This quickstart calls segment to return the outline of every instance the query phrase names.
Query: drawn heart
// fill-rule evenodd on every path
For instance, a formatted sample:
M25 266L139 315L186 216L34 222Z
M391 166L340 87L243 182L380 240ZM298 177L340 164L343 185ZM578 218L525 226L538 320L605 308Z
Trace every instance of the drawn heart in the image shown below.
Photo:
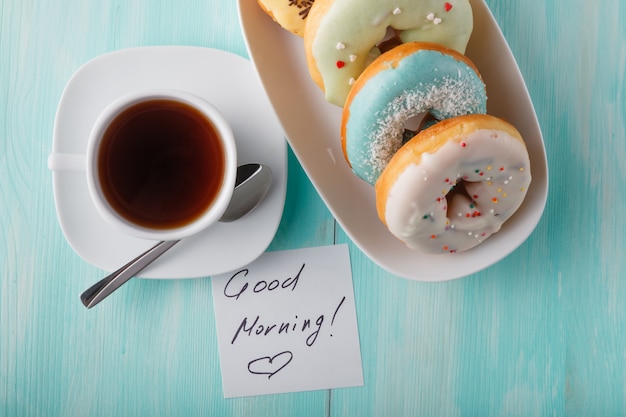
M252 360L248 364L248 369L250 373L260 375L268 375L268 379L280 371L292 361L294 355L289 351L284 351L271 357L267 356Z

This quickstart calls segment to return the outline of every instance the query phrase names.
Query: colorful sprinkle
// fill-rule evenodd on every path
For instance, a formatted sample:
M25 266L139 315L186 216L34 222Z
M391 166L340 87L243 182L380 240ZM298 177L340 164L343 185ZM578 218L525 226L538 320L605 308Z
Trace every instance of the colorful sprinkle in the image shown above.
M345 62L343 61L337 61L336 64L337 68L341 69L342 68L345 66Z
M353 85L354 84L356 80L352 77L348 80L349 85Z
M461 142L461 147L465 148L467 146L466 142Z
M352 53L349 57L350 62L355 62L357 58L357 56L353 54Z
M449 12L453 7L453 5L448 2L446 2L444 6L446 12Z
M433 22L435 25L439 25L442 21L442 19L440 18L435 18L433 21Z
M435 17L434 13L430 13L426 16L427 20L432 21L436 18Z
M401 13L401 9L397 7L397 8L394 9L392 13L394 14L392 15L399 15Z
M434 233L432 236L431 234L431 239L435 239L437 237Z
M492 202L497 204L498 203L498 199L494 197L493 199L492 197Z

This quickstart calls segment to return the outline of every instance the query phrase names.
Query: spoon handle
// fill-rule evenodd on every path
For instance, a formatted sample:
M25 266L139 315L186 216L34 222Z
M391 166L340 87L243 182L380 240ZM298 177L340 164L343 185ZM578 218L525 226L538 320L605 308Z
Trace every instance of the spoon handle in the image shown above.
M80 298L85 307L90 308L94 306L111 294L122 285L149 265L160 256L180 241L178 239L173 241L161 241L151 248L114 272L104 278L83 292Z

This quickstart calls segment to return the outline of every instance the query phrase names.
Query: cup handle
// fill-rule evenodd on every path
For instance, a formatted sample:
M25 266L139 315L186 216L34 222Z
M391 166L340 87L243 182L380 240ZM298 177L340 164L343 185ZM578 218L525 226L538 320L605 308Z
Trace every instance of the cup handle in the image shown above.
M82 172L86 171L86 156L84 155L53 152L49 155L48 160L48 167L51 171L74 172Z

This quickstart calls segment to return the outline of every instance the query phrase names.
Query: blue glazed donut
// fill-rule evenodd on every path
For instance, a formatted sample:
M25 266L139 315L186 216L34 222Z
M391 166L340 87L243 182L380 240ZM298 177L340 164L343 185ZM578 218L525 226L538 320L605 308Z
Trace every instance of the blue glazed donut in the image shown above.
M341 134L344 155L356 175L373 185L391 158L403 144L406 121L412 117L428 112L438 120L468 114L485 114L487 97L484 84L477 69L467 57L455 51L437 44L416 42L400 45L380 56L358 78L350 92L343 110Z

